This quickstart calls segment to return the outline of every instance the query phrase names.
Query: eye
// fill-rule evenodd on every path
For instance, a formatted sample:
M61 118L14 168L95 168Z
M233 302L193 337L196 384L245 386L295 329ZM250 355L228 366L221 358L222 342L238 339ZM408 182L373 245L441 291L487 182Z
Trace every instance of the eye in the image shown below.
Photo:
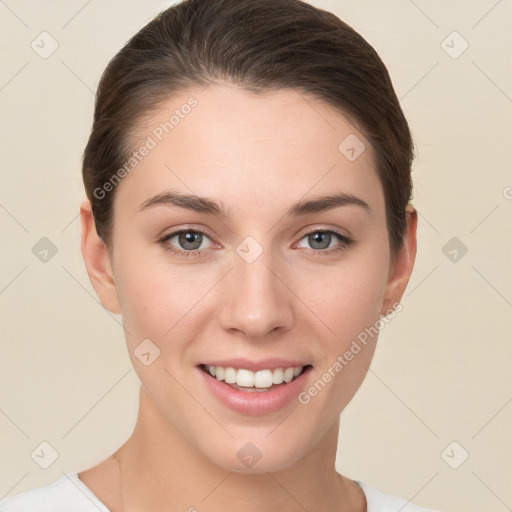
M203 242L205 238L209 238L206 234L201 231L189 229L182 229L168 234L159 241L165 250L188 257L193 257L202 255L205 251L204 246L201 248ZM176 248L171 242L175 237L178 248ZM184 249L180 249L181 246Z
M353 240L342 234L334 230L319 230L317 229L306 234L301 240L306 240L314 250L308 251L309 252L316 256L328 255L334 252L345 250L353 243ZM335 242L333 247L330 242ZM336 244L336 239L338 240L338 244Z
M163 246L164 250L169 251L175 254L187 257L199 257L208 251L203 242L210 238L203 232L199 230L187 229L182 229L169 233L158 241ZM343 234L333 230L323 230L317 229L308 233L299 240L306 240L313 248L307 251L314 256L326 256L336 252L346 250L354 241ZM173 238L177 240L172 243Z

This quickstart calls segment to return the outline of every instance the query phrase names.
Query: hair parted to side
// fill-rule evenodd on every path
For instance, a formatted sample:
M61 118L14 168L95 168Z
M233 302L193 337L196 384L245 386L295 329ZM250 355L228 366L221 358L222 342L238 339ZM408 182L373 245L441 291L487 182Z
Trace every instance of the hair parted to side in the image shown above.
M130 39L111 60L103 73L97 90L92 130L83 155L83 179L87 196L91 203L97 231L109 250L112 242L114 189L100 197L95 192L103 187L125 163L134 149L132 140L139 123L172 95L194 86L204 87L216 79L225 80L256 93L285 88L295 88L337 109L368 139L375 151L377 173L384 190L388 234L392 259L402 246L406 222L406 207L412 197L411 166L414 158L412 137L385 65L370 44L352 28L333 14L299 0L183 0L161 12Z

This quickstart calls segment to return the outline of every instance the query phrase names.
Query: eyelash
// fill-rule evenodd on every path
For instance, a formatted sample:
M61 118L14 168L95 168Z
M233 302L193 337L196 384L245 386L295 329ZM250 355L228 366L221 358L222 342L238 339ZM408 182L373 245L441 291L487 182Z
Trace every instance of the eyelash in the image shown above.
M336 230L328 229L315 229L303 235L299 241L314 233L333 234L342 242L339 245L329 249L310 249L306 251L314 257L323 257L346 250L354 241ZM175 254L189 258L192 257L200 257L208 250L206 249L185 251L183 250L177 249L167 242L179 233L194 233L203 235L209 238L207 234L200 230L190 229L181 229L168 234L163 237L159 241L165 251L171 252Z

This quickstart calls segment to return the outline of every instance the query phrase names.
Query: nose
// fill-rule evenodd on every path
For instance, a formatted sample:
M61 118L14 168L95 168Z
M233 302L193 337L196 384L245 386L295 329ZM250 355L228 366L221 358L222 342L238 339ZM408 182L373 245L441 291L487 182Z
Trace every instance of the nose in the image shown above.
M286 284L285 270L272 262L271 251L264 250L256 260L249 263L236 254L233 268L226 277L224 285L224 300L219 316L220 325L227 331L243 333L249 340L262 340L269 336L290 329L294 322L293 303L293 294Z

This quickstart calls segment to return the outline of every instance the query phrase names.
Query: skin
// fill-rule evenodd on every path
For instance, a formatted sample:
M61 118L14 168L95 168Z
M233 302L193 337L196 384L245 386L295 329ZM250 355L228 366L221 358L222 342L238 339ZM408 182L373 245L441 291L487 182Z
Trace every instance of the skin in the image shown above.
M409 211L403 247L393 261L390 255L383 190L374 168L374 151L361 133L339 112L313 98L288 89L256 95L228 83L216 82L203 90L191 89L173 96L141 125L138 134L145 137L193 95L198 105L115 187L113 245L110 252L98 237L88 200L81 205L82 252L89 276L103 307L122 316L131 361L141 382L138 420L131 436L114 455L78 476L113 512L149 510L183 511L195 506L198 511L241 510L252 511L366 511L366 501L362 490L351 480L335 472L335 457L338 444L339 416L362 383L374 355L376 336L305 406L296 400L272 414L246 415L229 410L208 391L196 365L202 361L240 356L254 359L281 357L307 361L313 366L304 390L318 380L365 328L373 325L400 301L412 272L416 251L416 211ZM231 209L227 219L162 204L137 212L145 200L169 189L215 199ZM367 201L371 212L353 204L295 218L284 215L292 203L342 191ZM165 250L160 237L187 226L204 232L201 256L187 258ZM319 248L308 234L335 228L355 241L337 253L325 251L343 243L334 235ZM349 161L337 148L350 133L365 143L367 149L354 161ZM249 264L235 252L238 245L250 234L264 250L256 260ZM147 337L160 349L160 356L147 367L132 352ZM263 457L251 468L244 467L236 454L248 441L257 446ZM183 251L191 247L176 237L165 243Z

